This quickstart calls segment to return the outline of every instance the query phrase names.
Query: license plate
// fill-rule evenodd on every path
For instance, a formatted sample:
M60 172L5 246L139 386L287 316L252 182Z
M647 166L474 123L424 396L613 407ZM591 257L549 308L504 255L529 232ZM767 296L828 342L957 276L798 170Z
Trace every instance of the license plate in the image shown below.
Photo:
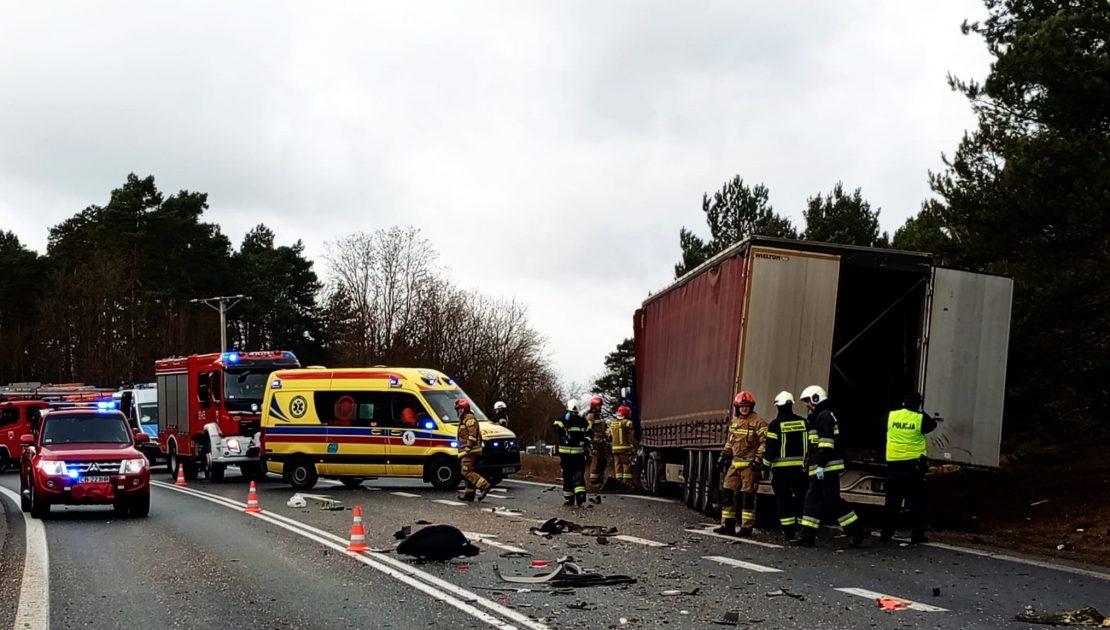
M516 472L517 468L510 466L506 467L503 467L502 472L507 474L511 474L515 472Z
M110 483L110 476L85 476L80 479L78 483Z

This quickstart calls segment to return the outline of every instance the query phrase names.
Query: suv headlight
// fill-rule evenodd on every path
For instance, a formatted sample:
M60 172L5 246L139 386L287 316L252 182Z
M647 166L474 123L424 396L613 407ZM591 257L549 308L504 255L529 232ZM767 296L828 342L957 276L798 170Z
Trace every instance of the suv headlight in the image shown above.
M132 459L124 460L123 472L126 474L132 474L141 472L146 465L146 458L138 458L136 459Z
M66 471L65 461L43 460L38 463L39 468L44 474L51 475L64 475Z

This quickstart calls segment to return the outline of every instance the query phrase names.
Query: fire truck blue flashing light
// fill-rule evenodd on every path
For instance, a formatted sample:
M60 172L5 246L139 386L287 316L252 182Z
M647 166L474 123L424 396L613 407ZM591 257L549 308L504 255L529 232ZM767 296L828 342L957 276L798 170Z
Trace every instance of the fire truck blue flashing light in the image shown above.
M225 363L234 364L238 363L240 359L239 353L235 352L228 352L223 354L221 358Z

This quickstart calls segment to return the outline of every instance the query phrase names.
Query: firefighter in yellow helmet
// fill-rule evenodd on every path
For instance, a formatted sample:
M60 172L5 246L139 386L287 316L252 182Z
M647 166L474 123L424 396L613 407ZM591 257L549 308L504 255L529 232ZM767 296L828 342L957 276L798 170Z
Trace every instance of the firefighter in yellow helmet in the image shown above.
M721 466L728 465L722 488L722 525L713 531L717 533L750 537L754 529L756 516L756 500L761 468L765 452L768 423L754 411L755 399L751 393L742 390L735 398L733 404L733 416L720 461ZM741 511L741 529L736 532L736 514L738 507Z
M617 408L616 419L610 421L609 428L616 480L623 485L630 486L633 480L632 471L632 460L634 448L633 422L630 418L631 412L629 407L622 405Z
M603 399L599 396L595 396L590 401L588 411L585 416L586 421L590 424L592 433L591 447L592 459L589 477L590 484L598 484L603 481L609 457L609 445L610 437L607 424L602 412Z
M460 459L461 471L465 481L465 490L458 496L459 500L470 502L475 499L475 492L479 502L485 498L490 489L490 485L486 479L476 472L476 466L482 452L483 444L479 422L471 411L469 401L465 399L458 399L455 406L459 419L459 424L457 432L458 451Z

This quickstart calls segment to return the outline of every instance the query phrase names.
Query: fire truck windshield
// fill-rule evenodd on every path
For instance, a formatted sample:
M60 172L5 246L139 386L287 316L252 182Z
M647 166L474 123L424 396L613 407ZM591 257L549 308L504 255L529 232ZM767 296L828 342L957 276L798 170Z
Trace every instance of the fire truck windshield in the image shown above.
M224 400L228 411L257 411L261 406L268 378L270 371L228 370L224 380L225 385Z

